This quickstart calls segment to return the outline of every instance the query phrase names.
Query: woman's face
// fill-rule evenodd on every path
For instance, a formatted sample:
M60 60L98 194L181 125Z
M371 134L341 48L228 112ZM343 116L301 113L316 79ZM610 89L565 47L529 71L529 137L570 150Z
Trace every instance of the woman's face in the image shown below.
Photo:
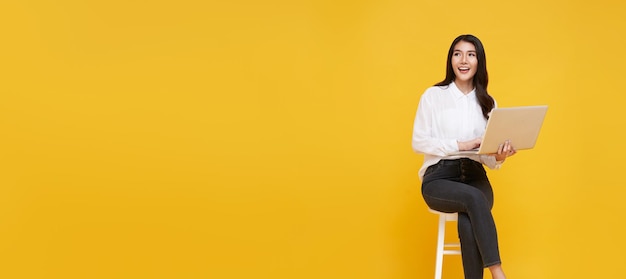
M455 80L458 84L458 82L471 82L477 70L478 63L476 51L475 47L471 42L459 41L454 47L453 53L451 59L451 64L455 74Z

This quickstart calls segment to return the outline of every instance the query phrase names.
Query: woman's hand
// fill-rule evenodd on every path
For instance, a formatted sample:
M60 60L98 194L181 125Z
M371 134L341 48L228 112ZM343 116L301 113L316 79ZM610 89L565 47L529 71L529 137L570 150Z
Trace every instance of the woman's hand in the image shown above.
M463 142L457 141L459 151L464 151L476 149L481 146L482 138L477 138L472 140Z
M494 154L497 162L502 162L508 157L512 156L516 154L516 150L515 149L511 144L509 140L508 140L499 146L497 153Z

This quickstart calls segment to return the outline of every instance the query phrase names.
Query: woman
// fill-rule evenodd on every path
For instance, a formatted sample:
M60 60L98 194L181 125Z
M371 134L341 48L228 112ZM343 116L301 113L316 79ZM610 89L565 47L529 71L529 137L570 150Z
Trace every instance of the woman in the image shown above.
M420 100L414 124L412 143L414 151L424 154L424 162L419 172L422 183L422 195L429 208L444 212L458 212L458 229L461 245L463 267L466 279L482 279L484 268L489 268L493 279L506 278L502 269L499 253L497 234L491 210L493 206L493 192L484 168L483 164L493 169L500 167L507 157L514 155L516 151L510 142L503 142L495 154L483 155L451 155L458 151L471 150L479 147L491 110L496 106L496 102L487 92L488 78L484 48L479 39L472 35L461 35L453 41L448 53L446 75L444 80L427 89Z

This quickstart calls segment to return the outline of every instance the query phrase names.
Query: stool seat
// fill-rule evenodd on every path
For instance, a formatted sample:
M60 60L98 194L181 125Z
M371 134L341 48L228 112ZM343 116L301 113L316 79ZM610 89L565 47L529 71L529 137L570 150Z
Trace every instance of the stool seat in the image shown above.
M429 212L440 215L445 215L446 219L446 221L457 221L458 219L458 213L454 212L454 213L441 212L441 211L434 210L429 208Z
M444 255L461 255L460 244L459 242L445 243L445 228L446 222L454 222L458 221L458 213L450 213L442 212L428 208L431 213L439 215L438 234L437 242L436 259L435 279L441 279L442 276L443 258Z

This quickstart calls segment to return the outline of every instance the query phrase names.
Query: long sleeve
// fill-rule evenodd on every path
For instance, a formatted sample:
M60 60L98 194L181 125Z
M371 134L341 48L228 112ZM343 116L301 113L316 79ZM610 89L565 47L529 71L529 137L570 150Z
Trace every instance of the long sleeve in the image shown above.
M419 172L419 176L422 177L427 167L434 164L443 159L456 159L465 157L482 163L491 168L500 168L498 163L493 156L471 155L463 155L453 154L459 151L457 141L466 141L481 137L484 133L487 121L484 117L474 91L466 94L457 89L454 82L447 86L434 86L427 89L421 96L413 124L412 145L414 152L424 154L424 162Z
M434 114L435 105L431 103L426 92L421 98L418 107L414 122L413 130L412 143L413 150L418 153L428 154L438 156L445 156L448 154L458 151L457 139L452 139L438 138L433 136L433 123L435 123Z

